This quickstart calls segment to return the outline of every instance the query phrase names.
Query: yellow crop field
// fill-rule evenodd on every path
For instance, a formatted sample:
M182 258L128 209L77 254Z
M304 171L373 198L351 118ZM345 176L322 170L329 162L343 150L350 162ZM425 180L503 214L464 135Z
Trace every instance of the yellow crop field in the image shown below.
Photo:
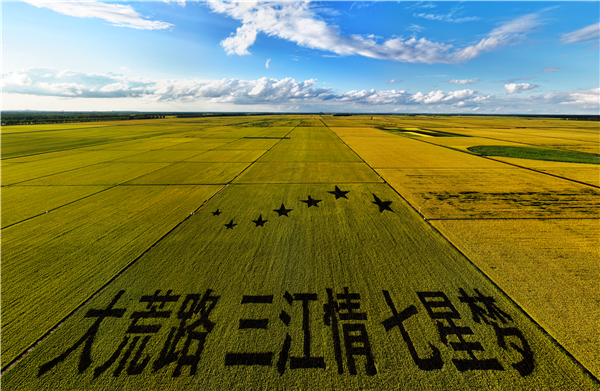
M535 217L586 218L593 216L600 217L600 191L580 184L542 174L516 168L488 169L421 169L403 170L381 169L377 170L384 180L392 186L428 219L480 218L531 218Z
M1 127L1 133L6 134L27 133L44 131L70 129L77 130L89 128L94 128L112 126L119 124L127 123L130 121L121 121L115 122L111 121L109 122L76 123L58 124L44 124L28 125L24 126L20 125L9 125Z
M182 162L169 165L159 170L152 171L146 175L141 175L127 182L127 184L147 185L151 184L156 185L168 185L179 184L183 185L204 184L226 184L232 180L249 166L249 163L213 163L191 162Z
M301 149L297 150L278 148L273 148L262 156L260 160L261 163L288 162L343 162L362 162L362 159L351 150L347 148L345 149Z
M337 136L342 138L349 137L366 137L370 139L382 139L394 140L396 136L386 132L376 130L368 127L361 126L359 127L333 127L331 128Z
M473 136L471 137L434 137L427 140L430 143L438 145L450 147L467 151L467 148L481 145L504 146L524 147L530 145L523 144L516 142L497 140Z
M180 221L201 206L203 202L219 190L220 186L150 187L133 186L113 188L51 212L2 230L2 350L3 360L9 362L116 274Z
M483 389L566 389L595 387L594 383L508 299L416 214L385 184L338 186L347 198L336 198L333 185L228 186L163 240L3 377L3 386L13 389L50 388L79 389L170 388L232 389L255 384L260 388L306 389L315 384L329 388L358 389L362 388L393 389L401 383L406 388ZM486 299L489 312L472 305ZM320 201L316 207L302 202L311 198ZM376 193L383 209L372 202ZM287 216L276 211L286 209Z
M54 152L35 154L9 158L5 158L1 160L3 166L8 163L21 163L30 162L55 158L69 156L85 152L87 151L80 149L76 149L74 150L66 150Z
M473 221L434 221L433 225L452 241L460 250L509 294L543 327L580 360L592 373L600 373L600 365L597 354L600 349L600 340L589 337L595 334L600 323L600 308L598 304L598 283L600 279L600 271L598 239L600 235L600 220L596 219L556 220L495 220ZM535 290L531 285L531 281L535 281Z
M31 180L20 183L23 185L32 185L36 186L45 185L116 185L155 171L167 166L171 163L100 163L89 166Z
M249 137L253 137L255 138L262 137L277 138L281 138L286 136L295 128L291 126L287 127L278 127L272 126L274 127L269 127L251 128L256 131L251 133Z
M600 167L599 165L572 163L547 161L524 159L504 157L493 157L493 159L510 163L523 167L532 168L536 170L550 173L562 177L591 184L596 186L600 186Z
M107 186L9 186L2 188L2 228L50 211L61 206L102 191L108 188Z
M126 151L92 151L85 153L74 153L64 156L24 163L3 168L2 173L2 186L9 185L64 172L68 172L106 162L126 156L134 155L136 152Z
M202 151L194 150L164 150L158 149L127 156L123 158L112 160L113 163L122 163L129 162L133 163L156 162L177 162L189 159L203 152Z
M267 150L256 150L250 149L248 150L215 150L203 151L190 158L186 159L185 162L213 162L217 163L234 162L254 162L264 154Z
M243 138L245 139L237 140L219 147L216 149L223 150L263 150L268 149L274 146L280 139L261 139Z
M303 119L301 123L296 126L301 127L318 127L323 126L323 124L320 119Z
M326 151L335 150L341 150L350 151L350 148L338 140L326 141L313 140L308 138L293 138L288 139L284 139L273 147L273 150L322 150Z
M562 177L571 179L593 185L600 188L600 170L598 166L594 167L551 167L547 166L542 168L537 168L537 170L545 172Z
M203 139L198 139L190 138L191 141L170 146L166 146L163 150L209 150L217 148L228 144L233 141L230 139L216 139L214 140L209 138Z
M390 135L391 138L364 139L366 137L342 137L343 141L371 166L376 169L383 168L464 168L500 168L504 165L492 161L427 143L410 138Z
M595 127L585 121L464 116L324 115L246 115L132 121L95 127L63 125L27 127L2 135L2 279L1 284L2 388L8 390L218 390L222 389L525 390L600 390L600 369L594 354L600 347L597 330L600 274L600 189L592 177L598 169L593 156L546 149L544 143L563 143L575 148L594 146ZM481 152L466 150L479 145Z
M190 142L175 140L177 141L171 141L166 138L160 138L156 140L133 140L91 147L87 148L91 150L116 151L146 151L155 150L187 144Z
M375 173L365 163L256 163L234 180L233 183L333 183L382 182L381 178Z

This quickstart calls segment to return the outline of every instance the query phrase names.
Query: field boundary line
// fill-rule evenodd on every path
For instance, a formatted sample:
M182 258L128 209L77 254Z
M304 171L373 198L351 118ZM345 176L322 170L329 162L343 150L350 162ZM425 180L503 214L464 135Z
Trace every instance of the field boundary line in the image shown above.
M3 133L0 135L16 135L36 133L48 132L63 131L70 130L91 129L95 129L107 127L130 126L136 126L134 125L116 124L114 125L97 126L87 127L76 128L64 129L54 129L40 130L36 130L28 132L19 132ZM6 125L9 126L23 126L21 125ZM30 124L23 124L26 126L33 126ZM85 122L74 122L77 123L87 123ZM38 124L41 125L46 125L44 124ZM35 125L37 124L32 124ZM52 124L47 124L50 125Z
M504 164L546 175L572 182L591 187L595 188L600 189L600 186L595 185L568 178L542 171L541 171L528 167L521 166L516 164L494 159L492 157L484 156L479 155L442 145L433 143L417 138L410 138L417 141L436 146L441 147L455 151L460 152L473 156L482 158ZM500 140L484 137L480 137L493 140L506 142L506 140ZM378 131L380 129L371 128ZM524 144L527 145L537 145L531 144ZM573 151L567 150L565 150L571 152ZM562 163L568 163L567 161Z
M31 216L25 219L11 224L1 228L1 231L5 229L24 222L51 212L61 208L92 196L99 194L103 192L111 189L117 186L119 185L116 185L116 186L112 186L90 194L80 198L58 206L47 211L33 216ZM52 186L55 187L57 186Z
M162 136L160 135L153 135L151 136L144 136L121 140L102 143L92 144L94 145L79 146L70 148L66 148L53 150L44 151L44 152L33 153L22 155L3 158L0 160L4 161L8 161L12 159L24 157L40 155L48 153L60 152L65 151L75 150L83 148L89 148L116 143L122 142L131 141L148 138ZM188 132L188 130L177 133Z
M87 165L85 165L75 168L57 172L28 179L24 181L17 182L0 186L3 187L7 187L21 184L26 182L43 178L54 175L61 174L83 168L91 167L95 165L109 163L120 163L113 161L122 158L115 158L117 159L94 163ZM142 151L142 152L131 154L133 155L124 156L123 158L135 156L149 151ZM32 162L25 162L19 164L38 162L36 160ZM47 186L63 186L61 185L44 185ZM86 186L84 185L71 185L74 186ZM126 164L131 162L122 162ZM41 159L42 161L47 159ZM84 151L80 153L85 153Z
M586 143L588 142L596 144L599 144L599 142L595 141L582 140L576 139L571 139L563 137L551 136L542 136L545 137L560 140L577 141ZM516 135L523 136L523 134L522 133L514 132L503 131L498 131L501 130L497 128L493 129L499 133L513 134ZM535 128L525 128L528 129L534 129L538 130ZM535 145L533 144L527 144L530 145ZM484 138L486 137L482 137L480 138ZM589 133L592 134L592 132Z
M142 151L138 152L122 157L116 158L112 160L105 161L82 166L75 168L40 176L23 181L12 183L7 185L3 185L0 187L6 187L16 185L21 185L26 182L64 173L84 168L92 167L92 166L96 165L109 163L126 164L153 163L151 162L118 162L114 161L135 156L143 154L152 151L160 151L170 147L164 147L162 148L153 149L146 151ZM163 167L156 170L150 172L149 174L156 171L170 166L176 163L184 162L187 158L180 161L174 162L156 162L159 163L166 163L167 165ZM191 158L199 155L205 152L214 150L215 148L207 150L202 150L197 154L190 157ZM126 183L140 177L136 177L126 181L113 186L117 186ZM64 186L62 185L44 185L47 186ZM234 141L231 141L223 145L228 145ZM78 185L69 185L72 186L86 186L77 184Z
M136 137L115 141L94 144L90 146L90 145L68 148L53 150L10 157L2 158L1 161L8 161L11 159L30 156L34 156L47 153L66 151L78 149L98 146L116 143L136 140L162 136L189 132L191 130L187 129L186 130L176 131L173 133L162 133L145 136ZM96 128L112 127L125 126L134 126L136 125L125 124L120 125L110 125L98 127L93 127ZM19 133L8 133L0 134L0 138L2 135L15 134L21 134L34 133L32 132L21 132ZM238 125L236 124L229 124L225 125L210 126L212 127L216 127ZM252 123L252 121L248 122L241 122L244 123ZM89 129L87 128L75 128L78 129Z
M481 156L479 157L497 162L503 163L509 165L527 170L534 172L543 174L557 178L580 184L600 189L600 186L594 185L586 182L582 182L577 180L564 177L558 175L528 167L521 166L516 164L494 159L490 157L486 156Z
M468 127L461 127L464 129L473 130L472 126L477 124L469 122L453 122L454 124L461 125L468 125ZM518 127L496 127L490 126L490 129L497 131L500 130L514 130ZM569 130L575 130L575 131L587 134L596 134L596 131L593 130L587 131L584 129L578 129L566 128ZM544 130L537 127L525 127L525 129L538 130ZM522 134L514 132L501 131L498 133L505 133L522 135ZM562 137L550 136L545 136L545 137L561 139L570 140ZM587 140L575 140L577 141L588 142ZM428 121L429 124L433 121ZM590 141L593 143L596 141ZM560 129L565 129L564 127ZM390 119L391 120L394 118ZM546 126L549 127L551 126Z
M513 299L469 258L453 243L434 226L407 200L393 187L382 178L387 185L412 209L425 220L425 222L459 253L463 257L488 281L498 290L500 294L504 295L507 300L515 305L516 309L532 322L539 331L550 339L551 343L555 344L559 349L562 352L572 359L575 364L582 370L582 372L600 385L600 380L593 375L587 368L568 351L534 319ZM339 136L328 127L340 140L349 147Z

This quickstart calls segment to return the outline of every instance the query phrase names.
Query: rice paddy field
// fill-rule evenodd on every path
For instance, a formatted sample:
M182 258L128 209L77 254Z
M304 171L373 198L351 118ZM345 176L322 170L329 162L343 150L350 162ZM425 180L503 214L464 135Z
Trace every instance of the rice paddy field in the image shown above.
M1 322L2 390L258 390L262 389L483 390L600 390L600 164L600 131L598 123L545 118L483 117L281 115L145 120L87 124L2 126Z

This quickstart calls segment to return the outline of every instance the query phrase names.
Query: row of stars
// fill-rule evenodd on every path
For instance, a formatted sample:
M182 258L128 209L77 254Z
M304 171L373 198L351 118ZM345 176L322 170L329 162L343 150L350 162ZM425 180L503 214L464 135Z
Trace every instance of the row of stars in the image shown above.
M371 202L379 207L380 214L386 210L393 212L393 211L390 207L392 201L382 201L377 195L373 194L374 200ZM336 200L342 198L348 199L347 194L351 191L344 191L335 186L335 191L328 191L328 193L333 194ZM287 209L282 202L280 209L272 210L278 213L278 217L284 216L289 217L288 214L294 209ZM311 195L309 195L307 200L300 200L301 202L306 203L309 208L313 206L318 207L318 203L322 201L322 200L313 199ZM251 220L258 227L262 227L269 220L263 220L262 213L257 220ZM226 229L231 229L239 224L234 223L233 219L227 224L225 224ZM222 213L218 208L215 212L211 212L213 216L217 216Z

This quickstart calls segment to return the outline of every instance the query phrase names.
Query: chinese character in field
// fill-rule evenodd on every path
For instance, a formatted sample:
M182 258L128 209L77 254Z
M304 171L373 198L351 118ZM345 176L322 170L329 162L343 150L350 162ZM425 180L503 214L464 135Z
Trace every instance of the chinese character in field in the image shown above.
M228 352L225 357L225 365L228 366L242 365L251 366L255 365L264 366L271 366L272 362L273 352L262 352L248 353ZM239 320L238 330L247 330L258 329L267 330L269 318L251 319L244 318ZM244 295L242 298L241 304L272 304L273 300L273 295Z
M455 358L451 360L459 371L474 370L504 370L498 359L479 359L475 353L484 351L483 347L481 343L467 340L466 336L470 336L474 334L471 328L457 325L454 321L462 318L447 296L442 292L416 292L431 319L435 320L441 342L450 347L457 352L466 352L469 358ZM450 341L449 337L457 341Z
M153 363L153 370L157 371L172 363L177 363L172 376L177 377L181 375L182 369L186 366L190 368L190 375L196 375L207 337L214 328L216 324L208 318L216 306L220 296L213 295L211 289L207 289L203 295L199 294L187 294L181 305L177 314L180 323L178 327L172 327L160 353L158 358Z
M127 375L139 375L147 366L151 358L148 354L142 359L146 347L151 337L159 331L162 325L153 322L162 319L168 319L171 315L172 311L164 309L166 304L178 302L180 295L171 295L172 290L168 290L165 295L160 295L161 290L157 290L153 295L145 295L141 297L139 303L146 303L145 310L133 312L130 317L132 321L121 343L107 361L94 370L94 378L98 377L111 367L120 357L119 363L113 373L113 377L118 377L126 367L126 371ZM135 350L135 354L127 366L127 363ZM141 342L136 352L136 347L141 338ZM127 348L122 356L120 355L127 346Z
M522 360L516 363L511 364L523 377L531 374L535 366L533 353L523 333L517 327L501 327L498 323L506 323L514 321L510 315L498 307L494 298L490 296L483 295L478 289L474 289L476 296L469 296L464 289L459 288L459 300L467 305L471 312L473 321L479 324L482 320L485 324L492 326L496 335L498 345L505 350L508 350L509 346L516 350L522 356ZM507 346L507 338L510 337L518 340L520 344L511 341Z
M334 345L334 352L339 374L342 374L344 369L343 364L341 340L339 330L341 322L342 333L348 369L351 375L357 375L355 356L364 356L366 359L365 370L367 375L371 376L377 373L365 324L358 322L367 320L367 314L364 312L360 312L360 294L356 293L350 293L348 287L345 287L343 292L334 294L332 289L327 289L328 302L323 306L324 312L324 324L332 328L332 337Z
M83 336L64 352L60 355L52 360L40 366L38 372L38 377L47 372L63 361L83 344L84 346L79 360L78 369L79 373L84 372L92 363L92 349L95 338L99 330L101 323L107 318L121 318L127 309L121 308L115 309L114 307L125 291L121 290L115 296L106 309L91 309L86 313L85 318L96 318L96 320Z
M301 293L291 294L287 292L282 296L290 307L297 301L302 303L303 354L302 357L290 356L292 341L291 337L288 332L283 342L282 348L278 355L277 368L280 374L284 373L286 369L288 360L290 363L290 369L307 368L325 368L325 362L323 357L315 357L311 355L310 309L310 302L317 300L317 294L309 293ZM228 352L225 357L225 366L232 366L239 365L250 366L256 365L267 366L272 366L275 352ZM255 329L268 329L268 319L240 319L238 330ZM242 304L272 304L273 300L273 295L255 296L245 295L242 299ZM282 310L278 318L288 327L292 319L286 310Z
M387 304L392 312L393 316L383 321L382 324L387 332L397 327L399 330L413 360L419 369L427 371L441 369L444 365L439 349L430 342L428 343L432 352L431 357L423 358L419 356L415 347L414 343L405 327L404 322L408 321L412 316L418 313L417 309L413 304L400 312L397 311L395 304L394 304L388 291L382 291Z
M487 324L492 324L492 321L499 321L505 324L508 320L512 321L512 317L508 314L500 309L495 303L495 299L489 296L485 296L475 288L474 290L477 296L469 296L462 288L458 288L460 293L459 300L463 303L467 304L471 312L473 321L479 323L482 321ZM480 303L484 306L482 307L478 304Z

